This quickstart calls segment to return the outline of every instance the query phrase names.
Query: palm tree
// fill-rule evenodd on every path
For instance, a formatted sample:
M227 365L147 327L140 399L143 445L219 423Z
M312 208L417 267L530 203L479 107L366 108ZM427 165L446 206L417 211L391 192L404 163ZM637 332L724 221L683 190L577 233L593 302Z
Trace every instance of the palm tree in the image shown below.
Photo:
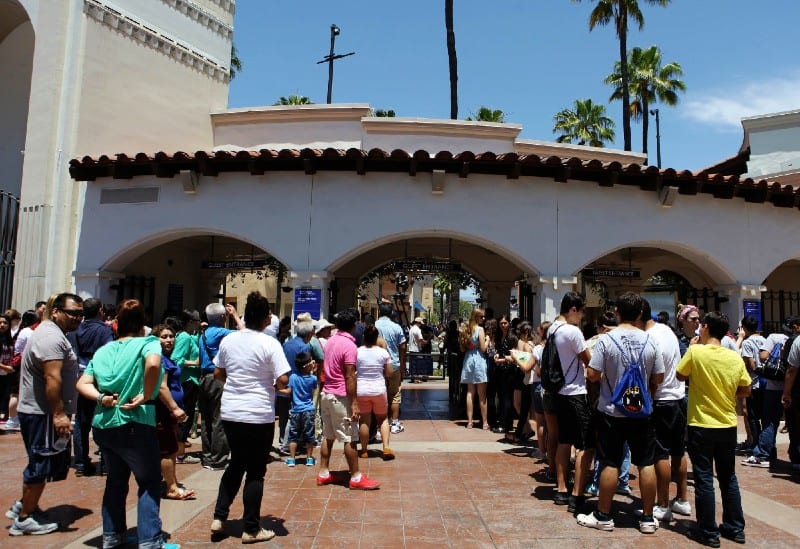
M308 97L300 95L290 95L286 97L281 96L273 105L297 105L314 104Z
M571 143L576 142L580 145L588 145L596 147L603 147L606 141L613 141L615 135L613 120L606 116L606 110L605 106L593 103L591 99L575 100L573 109L563 109L554 116L554 122L553 133L561 133L557 139L559 143Z
M445 10L446 40L449 66L450 88L450 118L454 120L458 118L458 94L457 83L458 79L457 66L457 59L453 19L453 0L445 0Z
M238 52L235 44L232 44L231 53L231 57L229 71L229 79L232 80L236 77L236 75L242 71L242 64L240 59L238 56Z
M679 99L678 92L686 90L686 84L678 78L684 74L679 63L671 62L662 66L662 57L661 52L657 46L652 46L644 50L638 47L633 48L628 56L629 82L629 89L632 99L630 106L630 114L634 120L642 120L643 128L642 152L648 154L649 109L651 105L658 102L671 106L676 105ZM605 83L614 86L614 91L611 96L610 100L618 100L622 98L622 80L620 63L616 61L613 73L605 78Z
M628 18L637 24L640 30L644 27L644 19L639 6L639 0L591 0L598 2L590 15L589 21L590 31L598 25L605 25L614 22L619 42L620 71L621 77L623 121L624 150L631 151L630 100L628 85L627 46ZM645 0L648 4L667 7L671 0ZM582 0L571 0L576 3Z
M499 109L492 109L489 107L481 106L476 113L472 113L472 116L466 118L467 121L477 121L501 123L505 123L505 115L503 111Z

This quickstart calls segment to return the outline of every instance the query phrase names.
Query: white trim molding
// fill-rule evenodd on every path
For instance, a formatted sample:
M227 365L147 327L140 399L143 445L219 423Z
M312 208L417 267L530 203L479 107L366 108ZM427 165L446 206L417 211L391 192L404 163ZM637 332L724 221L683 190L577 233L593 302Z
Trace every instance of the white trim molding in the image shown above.
M186 66L197 70L215 79L225 82L229 80L229 71L208 58L202 54L172 39L149 28L137 21L95 0L84 0L84 12L91 18L180 62Z
M201 7L189 0L163 0L161 1L193 20L219 34L224 38L228 40L232 40L233 34L233 28L220 20L213 14L205 10Z

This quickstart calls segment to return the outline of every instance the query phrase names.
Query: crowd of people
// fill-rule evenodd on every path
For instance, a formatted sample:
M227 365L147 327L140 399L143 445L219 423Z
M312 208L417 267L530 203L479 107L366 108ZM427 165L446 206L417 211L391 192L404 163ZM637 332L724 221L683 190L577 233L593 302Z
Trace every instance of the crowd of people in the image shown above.
M200 462L208 470L223 470L210 529L212 536L225 534L230 507L241 488L244 508L242 543L271 540L275 532L261 527L261 506L267 463L276 452L288 467L295 467L303 453L306 467L318 466L317 485L343 483L352 490L376 490L381 484L359 471L359 459L370 457L369 443L381 443L380 458L395 460L390 438L405 430L399 418L407 346L405 332L393 319L392 304L381 303L377 322L362 323L355 308L337 312L334 324L302 312L293 322L283 322L272 314L268 300L258 292L250 293L241 318L231 304L209 303L202 316L192 309L167 317L150 329L142 302L129 298L107 312L99 300L60 292L23 315L8 313L0 317L0 364L4 430L20 431L29 460L24 469L21 496L7 511L12 536L49 534L60 527L40 512L38 505L46 483L65 479L71 466L78 477L106 473L106 484L102 500L103 548L119 547L126 543L126 502L131 473L138 486L137 544L144 548L167 547L159 516L161 499L188 500L196 494L178 481L177 464ZM329 470L334 444L342 443L349 474ZM192 452L190 437L199 416L201 443L199 456ZM99 448L99 463L92 463L89 434ZM319 463L313 456L320 449Z
M692 515L692 506L687 495L687 451L692 464L697 525L692 537L703 545L719 547L721 537L743 544L745 523L735 469L736 454L749 454L740 465L767 468L776 457L776 437L783 415L790 438L789 455L793 472L800 472L800 383L795 382L800 362L800 318L787 319L783 334L760 335L756 318L744 317L737 329L722 312L701 313L694 305L680 306L675 328L668 325L669 314L654 314L647 300L630 291L616 298L613 309L600 316L596 326L584 322L585 302L581 295L571 291L563 296L557 318L536 326L476 308L458 332L463 361L460 380L466 388L466 428L473 428L477 396L481 428L504 434L509 442L518 442L524 435L536 437L537 448L531 453L548 463L539 480L555 483L554 504L565 506L582 526L608 531L614 530L612 503L614 495L632 496L628 480L630 465L637 465L642 508L638 511L640 532L650 535L676 515ZM715 518L714 470L720 487L724 521L718 525ZM745 414L748 440L737 444L737 414ZM598 502L592 511L586 502L596 496ZM673 498L669 486L676 484Z
M37 508L46 483L65 479L71 466L77 476L107 474L102 504L103 548L122 546L127 528L125 508L131 473L138 484L138 543L145 548L166 546L159 516L160 499L191 500L196 493L178 482L178 464L201 462L206 469L223 470L210 529L212 536L225 535L231 506L241 488L244 508L242 543L270 540L276 534L260 525L265 472L272 453L283 455L286 467L317 467L316 485L343 484L353 490L376 490L381 484L359 470L360 458L396 459L390 439L406 429L399 419L408 352L417 330L406 331L395 321L392 303L380 303L377 321L362 320L355 308L337 312L332 323L303 313L287 323L273 315L268 300L256 291L249 295L241 318L233 306L210 303L201 314L192 310L166 316L161 324L149 329L142 302L129 298L107 312L99 300L62 292L21 315L14 310L0 316L0 381L5 431L20 431L28 454L20 497L7 511L11 535L42 535L58 530ZM692 515L687 493L687 450L693 466L697 542L717 548L721 536L743 544L745 523L735 470L735 453L746 454L741 465L766 468L776 459L776 436L785 413L793 471L800 471L800 382L795 382L800 362L800 318L787 319L784 334L760 335L756 318L745 317L733 331L725 314L681 307L674 331L641 295L626 291L586 334L584 297L571 291L563 296L557 318L539 325L476 309L460 327L453 321L442 334L442 348L461 361L458 376L466 391L466 427L502 432L510 443L536 437L534 455L548 464L540 480L555 483L554 504L565 506L581 526L613 531L613 495L632 495L627 476L631 464L637 466L641 499L639 531L650 535L676 515ZM348 471L332 471L329 461L337 443L342 445ZM714 469L720 487L724 522L715 520ZM190 434L196 427L199 410L201 445L199 456L191 452ZM737 410L746 417L747 440L737 443ZM91 462L89 434L99 448L100 463ZM597 506L590 512L586 499L597 496ZM371 443L380 444L382 450L370 453Z

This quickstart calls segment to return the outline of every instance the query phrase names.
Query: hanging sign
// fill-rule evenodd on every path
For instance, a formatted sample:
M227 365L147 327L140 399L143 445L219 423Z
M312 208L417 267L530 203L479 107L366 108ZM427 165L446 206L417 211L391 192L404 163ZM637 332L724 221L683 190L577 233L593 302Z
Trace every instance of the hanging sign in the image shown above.
M455 263L447 261L427 260L400 260L392 263L389 269L394 271L409 272L444 273L457 272L461 272L461 267L460 263Z
M321 304L322 290L313 288L295 288L294 293L294 318L303 313L309 313L313 319L321 319Z
M749 316L757 319L758 323L757 331L761 332L762 328L762 302L758 300L743 300L743 311L745 317Z
M641 274L641 269L629 269L607 268L588 268L582 270L582 275L587 277L602 278L640 278Z
M255 260L203 260L200 266L204 269L222 269L229 270L260 269L266 267L266 260L260 259Z

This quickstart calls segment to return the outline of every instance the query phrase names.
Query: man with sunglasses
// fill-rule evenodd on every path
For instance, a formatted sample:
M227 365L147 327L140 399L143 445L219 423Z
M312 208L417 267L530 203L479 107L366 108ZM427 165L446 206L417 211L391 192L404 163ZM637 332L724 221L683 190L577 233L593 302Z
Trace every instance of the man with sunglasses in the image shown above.
M39 326L30 336L21 363L18 415L23 439L28 453L28 463L23 472L22 500L13 504L5 516L15 519L8 533L13 536L46 534L58 530L58 524L46 521L35 514L46 482L64 480L68 473L70 462L70 442L72 431L70 416L75 413L77 401L76 383L79 371L78 360L65 334L78 328L84 316L82 297L69 293L60 293L53 298L52 305Z

